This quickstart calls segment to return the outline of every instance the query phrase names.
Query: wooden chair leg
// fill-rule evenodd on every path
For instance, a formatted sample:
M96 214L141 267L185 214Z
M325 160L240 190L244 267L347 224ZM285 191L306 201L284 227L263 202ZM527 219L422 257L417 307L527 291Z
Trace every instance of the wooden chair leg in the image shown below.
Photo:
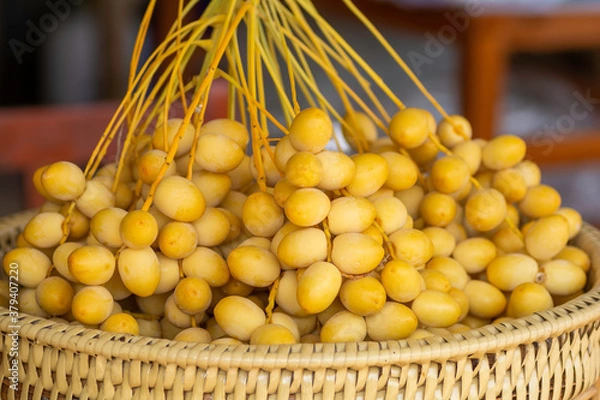
M508 28L502 19L493 17L472 18L469 28L466 30L463 44L462 67L462 99L464 115L471 123L475 137L490 139L495 133L497 117L505 85L509 59L509 53L507 47L505 30Z

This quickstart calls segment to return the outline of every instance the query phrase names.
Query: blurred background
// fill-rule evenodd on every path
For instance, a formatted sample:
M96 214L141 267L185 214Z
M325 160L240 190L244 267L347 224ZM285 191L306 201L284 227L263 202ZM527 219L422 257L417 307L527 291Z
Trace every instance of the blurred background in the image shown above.
M531 158L542 165L543 181L557 188L563 197L563 204L578 209L588 221L600 224L600 2L586 0L506 1L478 0L438 0L427 2L412 0L355 0L356 4L373 20L389 41L448 112L464 114L472 121L475 136L486 137L501 133L519 134L528 140ZM130 56L147 0L1 0L0 8L0 215L5 215L40 203L31 188L31 174L40 166L62 159L84 163L126 89ZM340 0L314 0L327 19L373 67L407 105L433 109L422 95L364 28L345 9ZM177 0L158 0L158 11L152 22L144 54L158 44L175 18ZM203 1L193 15L199 15L208 1ZM392 112L394 106L384 103ZM316 79L326 79L322 73Z

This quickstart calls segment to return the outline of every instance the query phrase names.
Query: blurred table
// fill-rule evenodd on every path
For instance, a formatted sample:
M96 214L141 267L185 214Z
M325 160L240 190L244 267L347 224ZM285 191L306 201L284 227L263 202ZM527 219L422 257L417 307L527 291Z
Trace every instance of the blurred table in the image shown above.
M110 102L87 105L35 107L25 107L0 109L0 142L2 146L0 150L0 171L10 173L19 173L23 176L22 184L24 208L32 208L41 205L43 199L37 192L32 181L33 172L38 168L56 161L65 160L84 166L117 107L118 103Z
M537 53L600 48L600 1L562 1L552 0L547 2L513 1L500 2L481 0L436 0L429 2L410 0L354 0L355 4L378 26L410 29L425 33L428 40L436 41L443 46L451 46L456 42L462 49L461 64L461 98L463 113L471 122L475 136L488 139L495 134L507 77L510 56L519 52ZM550 155L545 155L543 147L529 144L528 151L531 158L542 164L587 160L600 158L600 127L596 129L582 132L571 132L554 150ZM317 6L323 13L350 14L341 0L315 0ZM435 63L435 54L429 54L426 47L422 54ZM594 103L591 108L598 108Z

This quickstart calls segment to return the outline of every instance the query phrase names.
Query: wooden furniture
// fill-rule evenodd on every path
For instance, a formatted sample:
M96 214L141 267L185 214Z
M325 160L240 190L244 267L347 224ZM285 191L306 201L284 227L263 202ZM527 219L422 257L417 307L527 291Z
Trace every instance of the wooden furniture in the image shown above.
M511 55L520 52L538 53L600 48L600 3L554 5L543 7L536 2L530 2L526 8L512 7L500 2L481 2L465 1L464 8L443 6L452 2L438 1L429 3L403 0L354 0L355 4L378 26L402 27L432 35L440 40L443 45L459 44L462 50L462 64L461 73L463 114L471 121L475 136L489 139L495 134ZM570 132L563 135L550 152L546 147L529 143L528 150L531 158L542 164L588 160L600 157L600 128L582 132ZM314 0L323 14L345 15L352 18L341 0ZM589 87L589 83L580 93L585 94ZM593 97L600 98L600 90Z
M24 201L23 208L31 208L39 206L43 201L42 197L37 193L31 179L33 174L37 168L59 160L68 160L80 165L84 165L117 107L116 103L102 103L91 105L68 106L54 107L28 107L0 109L0 142L2 146L0 150L0 171L11 173L20 173L23 178L22 184Z

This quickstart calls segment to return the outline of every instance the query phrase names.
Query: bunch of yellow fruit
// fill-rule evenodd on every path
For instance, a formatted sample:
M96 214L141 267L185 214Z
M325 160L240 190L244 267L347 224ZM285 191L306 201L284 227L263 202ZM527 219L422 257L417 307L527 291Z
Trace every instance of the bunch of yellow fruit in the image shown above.
M136 334L196 342L231 344L285 344L303 342L350 342L368 340L393 340L461 332L498 321L526 316L572 299L583 292L591 260L585 252L567 244L581 229L581 215L571 208L561 208L561 196L552 188L541 183L540 169L525 158L525 142L517 136L500 136L488 141L473 138L469 122L459 115L437 123L432 115L424 109L404 108L391 118L387 137L379 138L375 123L364 113L352 112L344 119L358 136L343 132L351 145L361 139L364 151L353 155L327 149L335 129L328 114L317 108L306 108L293 117L288 134L258 154L246 155L250 135L244 125L228 118L205 122L196 138L194 126L182 126L182 119L170 119L137 144L136 156L128 158L115 185L116 164L106 164L88 181L80 168L63 160L40 169L32 179L47 201L18 237L17 247L6 254L3 266L8 275L12 263L19 265L21 312L112 332ZM176 157L157 182L157 178L180 129L184 132L177 144ZM186 179L190 157L194 160L191 179ZM9 296L3 284L3 302Z

